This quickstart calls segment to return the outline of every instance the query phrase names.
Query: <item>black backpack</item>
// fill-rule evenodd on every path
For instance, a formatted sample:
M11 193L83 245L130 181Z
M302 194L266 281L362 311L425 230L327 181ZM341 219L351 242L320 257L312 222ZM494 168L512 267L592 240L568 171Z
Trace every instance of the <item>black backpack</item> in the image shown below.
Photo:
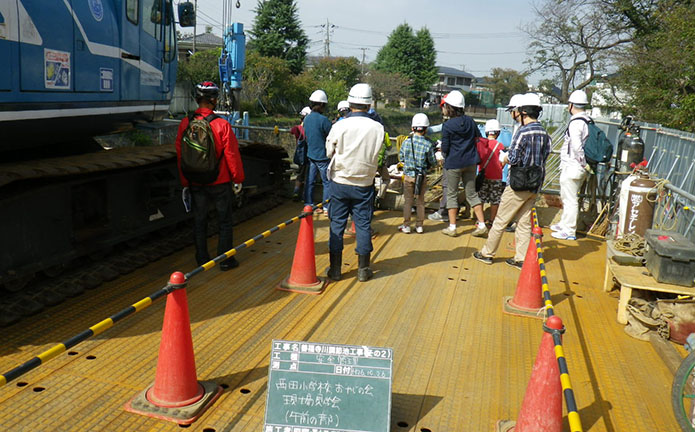
M209 123L219 117L214 114L211 114L205 117L201 117L194 114L189 117L189 123L182 135L181 144L181 169L184 176L189 182L200 184L211 184L219 177L219 160L216 154L216 147L213 133Z
M609 163L613 154L613 145L602 130L596 126L593 120L581 116L571 120L582 120L588 125L588 135L584 145L585 158L590 167L595 171L598 163ZM570 150L568 145L568 155Z

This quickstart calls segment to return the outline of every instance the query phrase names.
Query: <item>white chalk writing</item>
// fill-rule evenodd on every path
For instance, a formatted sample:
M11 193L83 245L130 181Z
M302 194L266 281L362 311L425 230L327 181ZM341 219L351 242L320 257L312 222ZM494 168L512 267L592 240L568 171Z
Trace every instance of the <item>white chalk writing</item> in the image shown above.
M632 205L630 208L630 213L628 221L628 227L626 231L629 233L634 233L636 229L636 223L639 217L640 212L639 209L639 205L642 203L643 197L642 195L633 194L630 196Z

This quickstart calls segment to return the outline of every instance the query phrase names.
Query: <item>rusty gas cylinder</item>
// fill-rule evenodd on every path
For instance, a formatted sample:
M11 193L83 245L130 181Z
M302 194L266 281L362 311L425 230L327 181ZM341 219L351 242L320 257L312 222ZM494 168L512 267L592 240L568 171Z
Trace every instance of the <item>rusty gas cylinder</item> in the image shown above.
M656 183L645 175L640 174L633 177L629 182L625 191L626 195L626 199L621 199L621 204L625 207L620 211L621 215L620 233L623 235L633 233L644 237L646 230L652 227L654 205L657 197L655 188Z

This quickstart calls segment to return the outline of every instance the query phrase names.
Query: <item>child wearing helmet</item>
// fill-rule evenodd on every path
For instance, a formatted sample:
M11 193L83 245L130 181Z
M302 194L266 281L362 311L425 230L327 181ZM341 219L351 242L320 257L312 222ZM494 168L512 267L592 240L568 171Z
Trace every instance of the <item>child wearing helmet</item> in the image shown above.
M495 119L491 119L486 122L484 130L486 137L479 139L477 145L479 154L481 161L478 166L479 168L479 173L483 173L484 179L478 195L482 202L490 204L490 220L485 222L490 227L496 216L500 201L501 196L505 186L502 180L502 170L503 166L500 160L500 151L503 150L503 144L496 140L500 136L501 129L499 121Z
M338 116L334 121L334 123L343 119L350 113L350 109L349 104L347 101L348 100L344 100L339 102L337 106Z
M296 138L296 147L293 159L294 164L298 166L293 195L293 201L300 201L308 166L307 161L307 144L303 124L304 119L312 110L307 106L302 109L299 113L300 119L300 124L295 126L290 129L290 133Z
M403 224L398 227L399 231L407 234L411 232L410 221L413 200L416 200L416 225L415 229L417 233L423 233L423 225L425 214L425 204L424 200L427 184L425 175L428 169L436 164L434 152L434 145L425 136L430 123L426 114L418 113L413 116L411 124L412 132L411 136L402 143L399 153L399 157L403 164L404 177L403 184L404 203L403 208Z

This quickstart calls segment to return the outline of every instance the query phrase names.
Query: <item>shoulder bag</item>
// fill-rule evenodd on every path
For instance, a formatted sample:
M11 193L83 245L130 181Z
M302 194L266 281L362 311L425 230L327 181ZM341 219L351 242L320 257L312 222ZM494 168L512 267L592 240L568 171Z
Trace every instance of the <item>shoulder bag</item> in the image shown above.
M414 196L416 197L420 195L425 179L425 175L424 170L416 165L415 168ZM413 158L414 163L416 163L414 151L414 142L411 136L411 150Z
M530 191L537 192L540 188L543 175L542 167L534 165L529 166L510 166L509 173L509 184L512 189L516 191Z

